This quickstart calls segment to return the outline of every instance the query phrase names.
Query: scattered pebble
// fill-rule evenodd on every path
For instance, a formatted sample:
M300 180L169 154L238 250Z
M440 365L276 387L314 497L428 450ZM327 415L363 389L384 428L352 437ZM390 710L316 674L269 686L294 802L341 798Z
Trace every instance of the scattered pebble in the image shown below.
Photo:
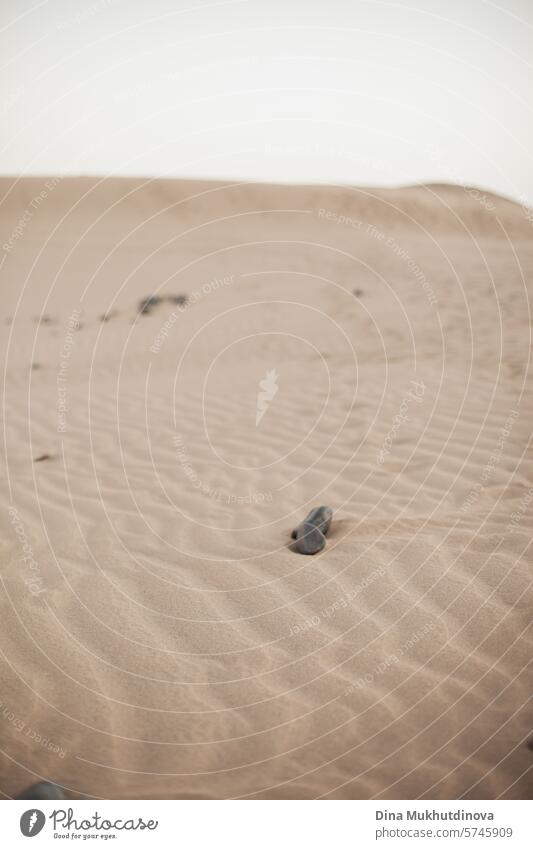
M171 295L166 297L167 301L175 305L180 306L186 305L187 301L187 296L183 295Z
M38 456L39 457L34 458L34 462L39 462L51 459L51 455L47 453L43 454Z
M112 310L105 313L100 316L100 321L103 322L107 322L114 317L118 315L118 313L116 310Z
M360 298L363 294L363 290L357 288L353 290L353 293L355 297Z
M149 297L142 299L139 304L139 313L144 314L149 314L156 306L160 305L163 300L160 296L149 296Z

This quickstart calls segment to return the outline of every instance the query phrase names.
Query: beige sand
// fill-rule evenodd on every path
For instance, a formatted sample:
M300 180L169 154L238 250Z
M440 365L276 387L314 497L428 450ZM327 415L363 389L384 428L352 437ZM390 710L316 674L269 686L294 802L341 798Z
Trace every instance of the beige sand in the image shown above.
M530 798L533 754L526 744L531 720L531 524L533 516L529 297L533 270L532 227L520 206L484 193L439 185L386 190L210 184L189 182L44 178L0 181L5 373L5 469L0 516L2 555L0 696L0 788L7 797L41 776L64 785L73 796L124 798ZM290 551L289 532L311 506L328 503L337 511L326 549L314 559ZM140 297L184 293L191 299L183 311L166 301L149 314L137 316Z

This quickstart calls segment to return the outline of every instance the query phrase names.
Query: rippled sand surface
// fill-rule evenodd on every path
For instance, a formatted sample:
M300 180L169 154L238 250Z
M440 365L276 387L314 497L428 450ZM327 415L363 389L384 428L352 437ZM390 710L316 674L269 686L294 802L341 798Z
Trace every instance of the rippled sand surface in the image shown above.
M74 797L135 798L531 798L533 753L527 744L531 721L533 465L529 448L531 421L530 300L533 267L532 228L520 206L492 195L443 186L375 190L152 181L38 178L1 182L5 460L1 502L0 790L8 797L40 778L57 781ZM336 513L325 550L313 558L291 550L290 530L317 504L330 504ZM141 315L138 301L153 294L166 298ZM186 305L168 298L187 295Z

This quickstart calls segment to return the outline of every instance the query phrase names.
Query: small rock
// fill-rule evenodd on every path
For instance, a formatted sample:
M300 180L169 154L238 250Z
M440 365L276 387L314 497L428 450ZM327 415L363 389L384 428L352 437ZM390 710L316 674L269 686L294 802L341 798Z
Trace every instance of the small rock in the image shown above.
M333 515L333 512L331 508L327 506L319 506L319 507L312 509L304 521L311 523L316 524L325 536L328 532L329 531Z
M178 306L182 306L186 305L187 301L187 296L183 295L171 295L166 298L167 301Z
M34 458L34 462L39 462L51 459L51 455L47 453L46 453Z
M326 541L324 535L316 525L306 522L302 522L298 527L296 533L296 549L300 554L311 555L318 553L324 548Z
M153 308L157 307L161 303L163 299L158 296L149 296L141 301L139 304L139 312L142 314L149 314Z
M311 510L303 521L291 534L292 538L296 540L296 549L299 553L306 554L314 554L322 550L325 545L325 537L330 529L333 513L332 509L327 506L319 506Z

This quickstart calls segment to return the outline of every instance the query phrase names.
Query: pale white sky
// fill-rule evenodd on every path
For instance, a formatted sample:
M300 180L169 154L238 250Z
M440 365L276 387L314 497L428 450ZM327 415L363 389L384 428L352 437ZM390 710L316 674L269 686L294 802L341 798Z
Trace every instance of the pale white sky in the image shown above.
M185 176L380 185L428 181L467 182L533 203L532 73L533 3L529 0L389 0L233 0L214 2L185 0L2 0L0 7L0 174L79 173Z

